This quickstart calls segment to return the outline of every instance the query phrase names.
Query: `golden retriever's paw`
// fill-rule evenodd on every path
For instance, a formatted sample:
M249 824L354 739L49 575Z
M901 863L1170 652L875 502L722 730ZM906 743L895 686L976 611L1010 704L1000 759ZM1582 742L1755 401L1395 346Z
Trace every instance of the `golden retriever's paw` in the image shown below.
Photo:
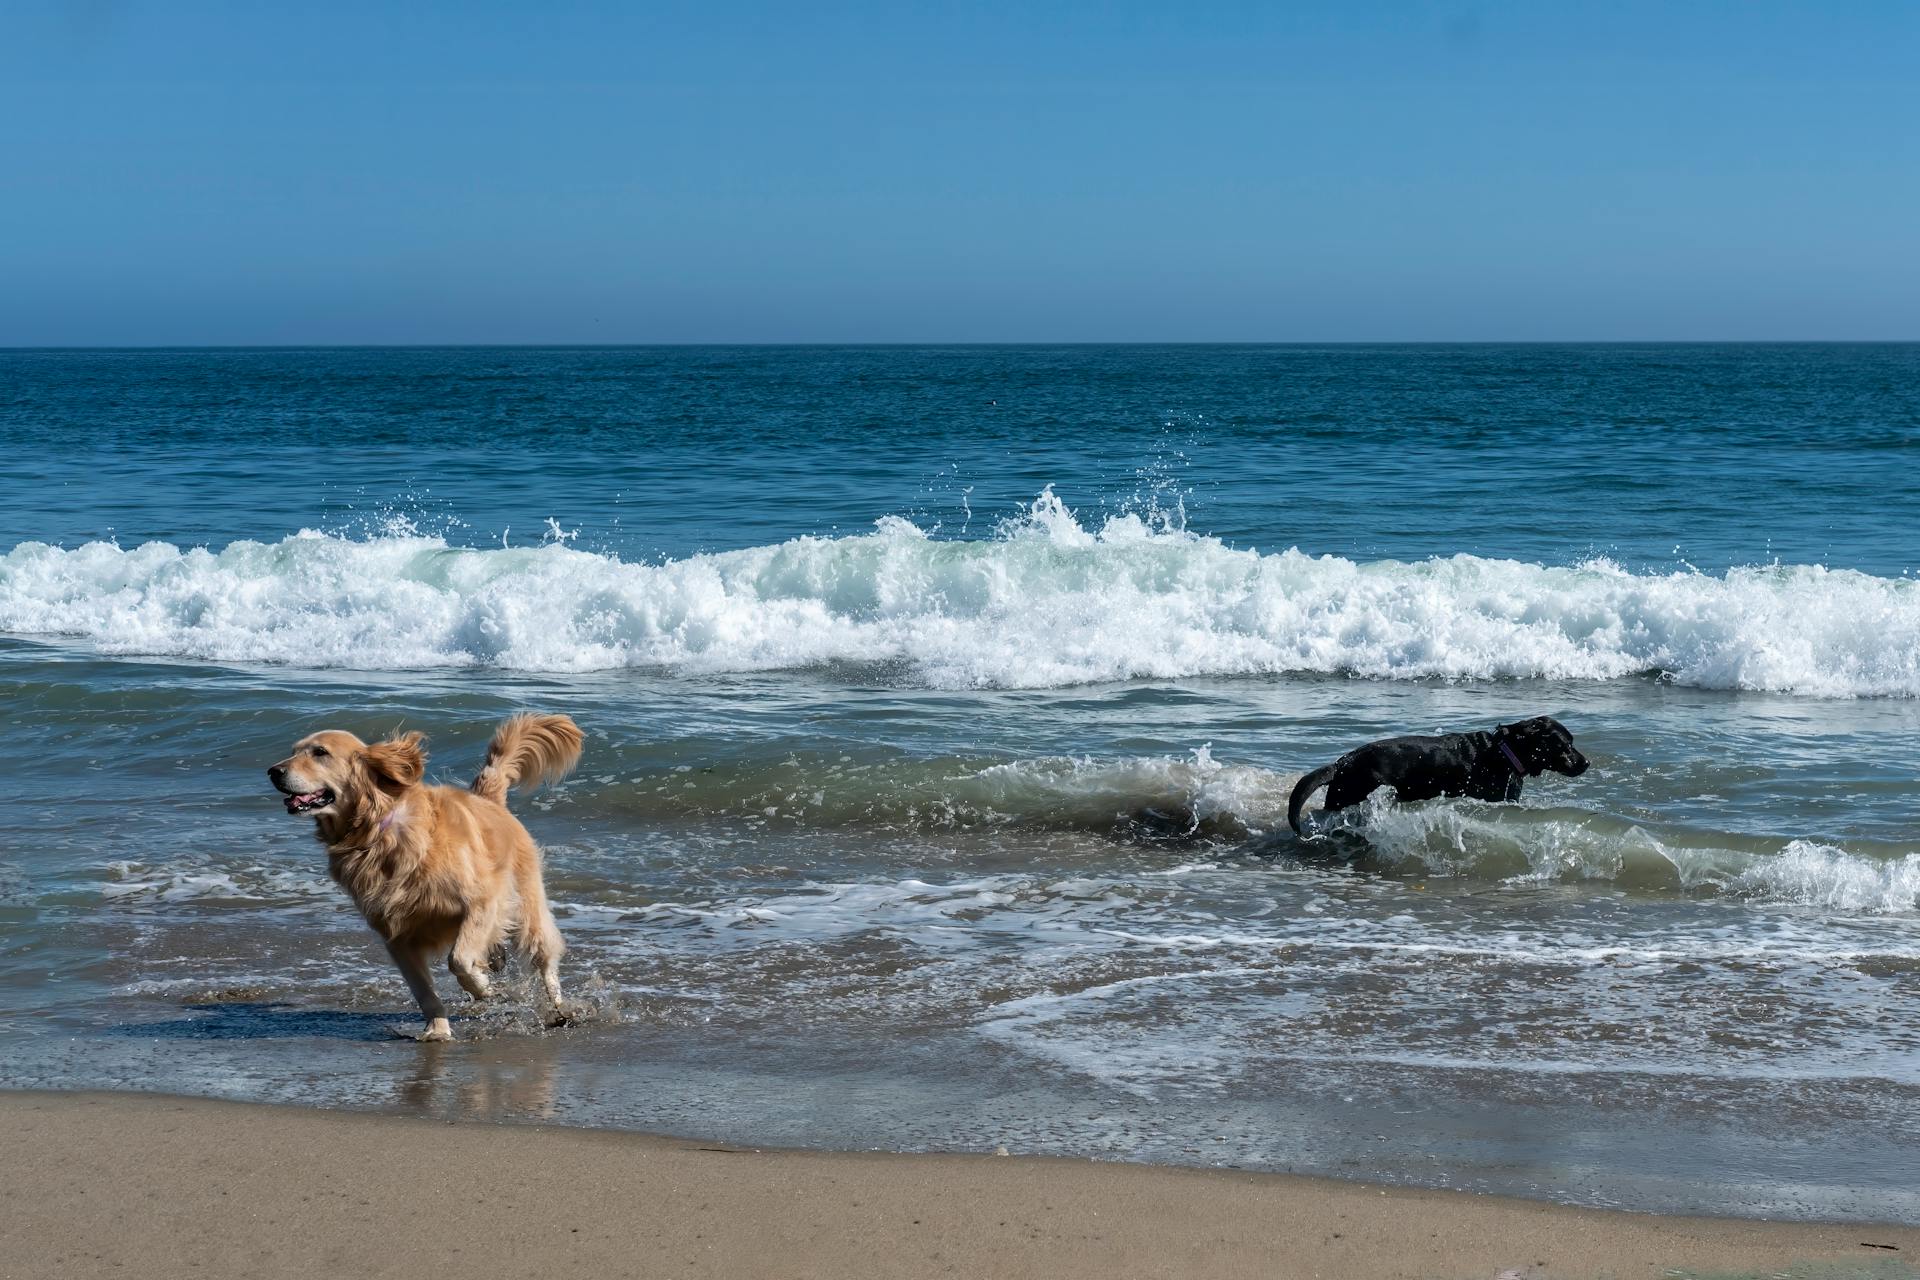
M444 1018L435 1018L416 1037L418 1041L425 1043L450 1042L453 1038L448 1020Z

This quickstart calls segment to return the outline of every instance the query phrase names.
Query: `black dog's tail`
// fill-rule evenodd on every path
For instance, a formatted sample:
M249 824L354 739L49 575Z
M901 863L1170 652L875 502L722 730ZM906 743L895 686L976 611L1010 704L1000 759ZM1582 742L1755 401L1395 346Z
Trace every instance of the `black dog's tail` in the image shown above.
M1304 835L1301 826L1301 810L1313 793L1332 779L1338 768L1337 762L1317 769L1303 776L1292 791L1289 804L1288 821L1296 835Z

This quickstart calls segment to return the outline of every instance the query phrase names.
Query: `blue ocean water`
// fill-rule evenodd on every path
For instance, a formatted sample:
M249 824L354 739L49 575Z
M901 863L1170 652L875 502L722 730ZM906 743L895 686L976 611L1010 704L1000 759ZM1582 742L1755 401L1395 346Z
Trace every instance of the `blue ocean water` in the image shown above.
M401 514L463 546L534 540L556 518L589 549L641 560L865 530L881 516L903 516L945 537L979 536L1050 484L1080 512L1192 509L1194 529L1238 546L1374 559L1472 554L1559 565L1603 555L1633 569L1809 563L1899 577L1919 566L1920 497L1905 480L1920 427L1920 346L1887 345L393 349L114 351L10 351L0 355L0 444L10 454L0 498L0 542L159 539L212 546L303 528L364 533Z
M1920 1031L1920 346L1602 346L443 349L0 351L0 924L0 1030L7 1083L145 1088L658 1129L771 1142L1029 1150L1296 1169L1630 1205L1919 1220ZM445 1051L396 1040L406 993L260 772L312 728L428 730L440 777L463 780L495 720L523 705L573 713L590 735L580 774L517 805L545 847L574 982L600 1012L584 1026L544 1035L511 1004L466 1018ZM1376 804L1332 841L1298 842L1281 820L1292 780L1358 742L1545 713L1564 719L1597 766L1582 779L1531 782L1521 806Z

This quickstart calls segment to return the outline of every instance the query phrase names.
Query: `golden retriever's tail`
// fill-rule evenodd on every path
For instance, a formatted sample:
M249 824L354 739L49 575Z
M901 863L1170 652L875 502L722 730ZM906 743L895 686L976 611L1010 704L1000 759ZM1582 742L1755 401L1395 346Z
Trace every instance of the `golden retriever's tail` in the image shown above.
M575 765L581 755L584 735L572 719L564 715L549 715L523 712L513 715L500 725L490 742L483 767L470 786L470 791L504 806L509 789L522 783L536 785L558 781Z

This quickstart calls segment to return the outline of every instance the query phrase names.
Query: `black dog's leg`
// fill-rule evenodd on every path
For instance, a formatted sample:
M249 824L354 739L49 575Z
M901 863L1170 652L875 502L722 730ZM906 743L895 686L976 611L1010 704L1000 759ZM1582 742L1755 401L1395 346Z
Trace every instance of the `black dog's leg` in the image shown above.
M1372 793L1385 783L1370 772L1355 771L1342 772L1328 787L1322 813L1330 815L1365 802Z

